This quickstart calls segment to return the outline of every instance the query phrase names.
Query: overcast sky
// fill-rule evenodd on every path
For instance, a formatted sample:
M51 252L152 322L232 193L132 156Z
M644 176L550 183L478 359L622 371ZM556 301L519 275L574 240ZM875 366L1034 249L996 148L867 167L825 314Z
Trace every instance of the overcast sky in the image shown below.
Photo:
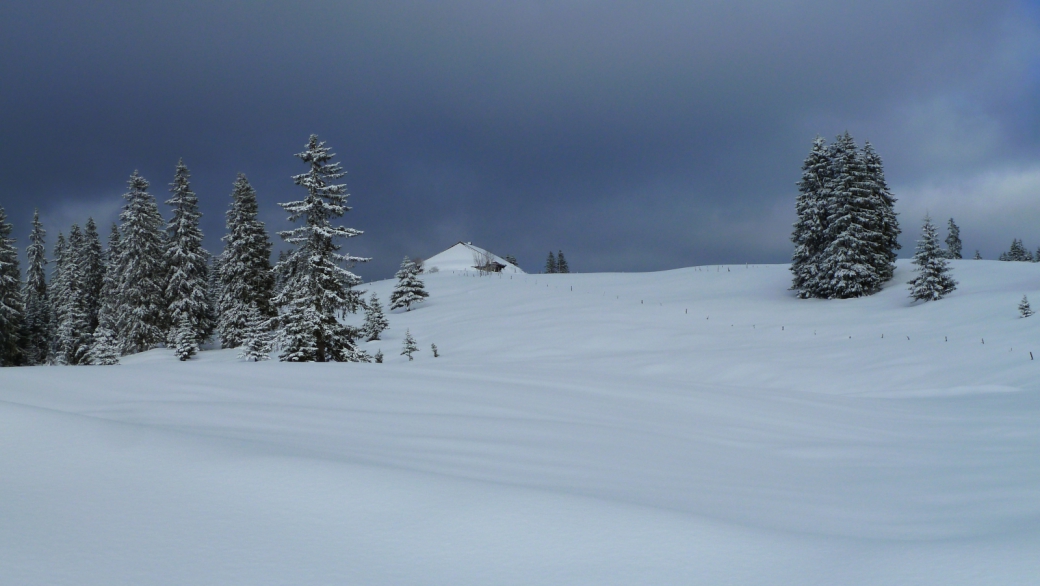
M786 262L800 165L816 134L830 139L846 130L882 155L904 232L903 257L912 251L923 215L957 219L966 253L994 258L1017 236L1034 250L1040 243L1040 20L1037 3L991 1L811 1L539 2L527 1L127 2L6 2L0 8L0 197L23 248L34 206L41 210L51 246L58 232L92 215L106 229L118 214L129 174L138 168L163 203L178 158L184 157L203 208L207 248L218 253L232 181L244 171L258 191L263 217L272 231L289 227L279 203L302 197L290 177L305 168L294 156L314 132L339 154L353 207L342 223L366 233L345 243L346 251L374 259L355 270L369 280L391 276L403 255L430 256L462 239L517 259L526 270L539 270L548 251L563 249L574 271L654 270L713 263Z

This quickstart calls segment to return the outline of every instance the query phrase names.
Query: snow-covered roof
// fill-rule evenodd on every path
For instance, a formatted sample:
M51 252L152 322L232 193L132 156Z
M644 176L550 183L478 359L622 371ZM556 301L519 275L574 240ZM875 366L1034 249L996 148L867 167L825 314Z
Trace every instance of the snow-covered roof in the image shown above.
M424 267L427 272L437 267L439 271L452 270L475 270L475 257L490 254L491 260L500 263L505 266L502 272L517 273L523 273L524 271L500 257L468 242L458 242L458 243L444 251L424 260Z

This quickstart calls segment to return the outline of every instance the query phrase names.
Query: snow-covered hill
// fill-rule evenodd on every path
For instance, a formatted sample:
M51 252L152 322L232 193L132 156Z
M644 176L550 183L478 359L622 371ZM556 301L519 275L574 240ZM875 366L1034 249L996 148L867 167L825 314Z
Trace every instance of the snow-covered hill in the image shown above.
M184 364L163 349L125 358L121 367L0 368L0 584L1035 584L1040 569L1040 315L1020 320L1015 308L1024 293L1040 303L1040 269L1029 263L954 261L959 290L943 301L911 306L905 285L912 273L902 261L889 288L871 298L839 301L794 300L786 266L699 267L658 273L477 276L446 271L424 276L431 298L411 312L393 313L383 340L365 345L388 356L385 364L241 364L232 351L209 351ZM398 354L406 327L423 348L413 363ZM386 300L393 281L365 285Z

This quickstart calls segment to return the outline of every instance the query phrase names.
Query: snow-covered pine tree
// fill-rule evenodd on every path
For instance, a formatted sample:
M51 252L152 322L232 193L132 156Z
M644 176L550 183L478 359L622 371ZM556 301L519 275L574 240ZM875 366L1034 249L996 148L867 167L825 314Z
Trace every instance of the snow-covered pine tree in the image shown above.
M70 295L69 291L68 272L64 265L69 258L66 240L64 234L59 232L56 240L53 254L54 266L49 292L51 304L50 331L51 348L50 353L55 364L65 364L65 352L59 340L59 333L60 325L64 320L64 313L66 309L67 299Z
M25 308L22 296L21 278L17 250L12 236L13 226L8 222L5 210L0 206L0 366L15 366L23 363L22 352L25 339L23 330L25 314Z
M119 282L118 267L120 235L117 225L113 224L111 230L108 243L108 247L104 254L105 268L99 301L98 328L104 329L110 334L117 345L117 357L119 348L118 323Z
M435 343L431 345L431 350L434 358L440 357L439 356L439 352L437 347Z
M825 236L828 243L819 263L821 292L828 298L850 298L868 295L880 290L885 275L882 268L889 258L883 253L885 237L881 231L882 225L881 211L877 209L870 176L867 171L863 156L858 150L851 136L847 132L835 140L832 156L831 198L828 212Z
M98 325L102 290L106 268L103 250L96 224L93 218L88 218L84 228L82 246L81 250L77 255L83 280L82 286L85 306L88 316L89 330L92 334Z
M94 341L89 354L91 364L98 365L114 365L119 364L120 349L118 339L115 333L103 324L95 330L93 337Z
M418 351L418 347L415 340L410 334L410 330L406 330L406 336L403 343L403 349L400 355L406 355L410 361L414 360L412 354Z
M246 326L242 334L241 350L238 357L247 361L257 362L269 359L272 348L272 335L268 317L263 315L255 303L251 303L246 310Z
M60 364L77 365L90 363L89 354L93 341L86 288L86 262L82 256L86 248L83 233L78 225L73 224L67 243L62 243L62 238L59 234L59 246L57 250L54 306L56 310L56 361Z
M398 281L390 297L390 310L404 308L410 312L410 306L421 302L430 295L425 291L424 284L420 278L415 264L406 256L402 262L400 269L395 275Z
M191 314L187 312L180 312L177 325L174 329L174 333L172 337L176 355L180 361L187 361L199 352L197 325L193 323Z
M340 254L335 239L361 236L361 231L331 224L331 219L341 217L349 210L345 185L331 182L344 176L340 164L331 162L334 155L315 135L311 135L305 151L297 155L309 168L308 172L293 177L295 183L308 191L305 199L281 204L292 222L303 220L303 225L278 234L288 243L296 247L286 256L286 281L282 291L274 298L274 304L283 311L280 317L283 327L280 336L282 361L367 361L368 356L357 348L354 338L357 329L338 323L337 313L360 306L360 292L354 289L362 280L344 267L370 259Z
M795 248L790 269L793 274L792 289L798 292L800 298L822 297L819 279L820 256L826 247L827 205L830 196L829 191L831 168L831 149L827 147L824 139L818 136L814 141L810 153L802 164L802 179L798 183L799 194L796 201L796 211L797 217L792 238Z
M957 282L949 275L949 268L944 249L940 247L936 229L931 223L930 218L926 215L922 229L922 235L917 244L917 248L913 262L917 267L917 276L909 282L911 295L914 300L922 300L927 301L940 299L956 289Z
M255 192L244 174L239 174L233 185L232 200L226 215L227 234L223 238L225 245L219 264L220 297L218 303L218 330L223 348L236 347L243 342L248 319L249 307L255 304L262 316L269 319L275 317L276 311L271 301L275 295L275 275L270 262L272 245L263 222L258 219L258 206Z
M375 363L383 363L384 356L380 348L376 353L373 358Z
M1026 295L1024 295L1018 307L1020 315L1020 317L1025 318L1030 316L1034 314L1034 312L1031 308Z
M202 247L203 234L200 228L201 213L198 208L198 199L189 184L190 172L182 160L178 160L174 179L170 186L171 197L166 203L172 207L172 217L168 224L165 257L167 273L165 296L170 324L175 327L176 336L180 336L180 331L186 322L194 333L196 343L203 343L214 330L210 306L208 253Z
M898 237L901 232L898 222L898 215L895 211L894 206L896 201L887 184L884 173L882 159L869 142L865 142L862 154L866 172L867 181L875 216L879 222L878 229L882 236L879 249L876 254L875 266L883 284L893 278L897 253L901 246L898 242Z
M25 362L30 365L45 364L50 356L51 336L50 320L52 312L46 282L45 233L37 209L34 213L30 238L30 244L27 248L28 263L23 296L25 308L25 329L27 333L27 340L25 352Z
M275 278L275 284L274 288L276 297L284 291L285 285L289 280L288 276L294 272L293 263L289 262L288 252L283 249L278 252L277 260L272 268Z
M506 255L504 258L507 262L513 265L518 267L519 266L515 256L511 255Z
M547 258L545 267L544 272L548 274L555 273L557 272L558 265L554 253L550 251Z
M374 292L372 294L367 304L364 324L361 331L368 341L380 340L380 334L388 328L389 323L383 312L382 306Z
M557 273L569 273L569 266L563 254L562 250L559 250L557 256Z
M982 257L978 249L977 249L973 258L975 260L982 260Z
M115 263L118 277L117 328L123 354L142 352L163 343L165 339L164 326L169 322L165 292L168 273L165 263L165 241L163 233L164 224L153 196L147 192L149 183L135 171L128 180L129 190L124 196L126 203L121 214L119 253Z
M212 255L207 250L206 254L208 271L207 278L207 298L208 302L207 309L207 313L209 317L210 330L206 334L206 340L210 339L217 331L219 320L219 300L222 293L219 272L223 254Z
M949 259L962 259L962 243L959 234L959 228L955 223L953 218L951 217L948 222L948 234L945 240L947 247L946 254Z
M1028 262L1033 260L1032 255L1024 246L1021 240L1016 238L1012 243L1009 251L1001 254L998 260L1005 261Z

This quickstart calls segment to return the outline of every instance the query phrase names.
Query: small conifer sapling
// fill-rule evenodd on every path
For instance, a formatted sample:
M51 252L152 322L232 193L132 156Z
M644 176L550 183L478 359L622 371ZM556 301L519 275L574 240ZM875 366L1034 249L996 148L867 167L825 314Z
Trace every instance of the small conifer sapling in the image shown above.
M179 360L186 361L198 353L199 350L197 333L191 322L191 317L185 313L180 316L174 335L175 353Z
M245 327L242 334L243 340L239 358L248 361L258 362L269 359L272 348L272 334L270 326L270 320L263 315L256 303L252 303L247 307L245 319Z
M361 329L362 334L369 341L380 340L380 334L388 328L389 323L383 312L381 304L374 292L367 303L364 323Z
M406 330L406 336L404 340L404 345L401 354L408 357L409 361L413 360L412 354L418 351L418 347L415 340L410 334L410 330Z
M404 308L409 312L411 305L420 303L430 295L425 290L423 282L419 277L419 267L406 256L403 261L400 269L395 275L398 281L391 295L391 310Z
M438 349L436 345L437 344L431 344L431 348L434 359L435 358L439 357Z
M1020 313L1020 317L1025 318L1030 316L1034 314L1034 312L1031 308L1026 295L1024 295L1018 307Z
M90 363L96 365L115 365L119 364L120 349L118 340L114 332L104 325L100 325L94 332L93 340L93 344L90 350Z

